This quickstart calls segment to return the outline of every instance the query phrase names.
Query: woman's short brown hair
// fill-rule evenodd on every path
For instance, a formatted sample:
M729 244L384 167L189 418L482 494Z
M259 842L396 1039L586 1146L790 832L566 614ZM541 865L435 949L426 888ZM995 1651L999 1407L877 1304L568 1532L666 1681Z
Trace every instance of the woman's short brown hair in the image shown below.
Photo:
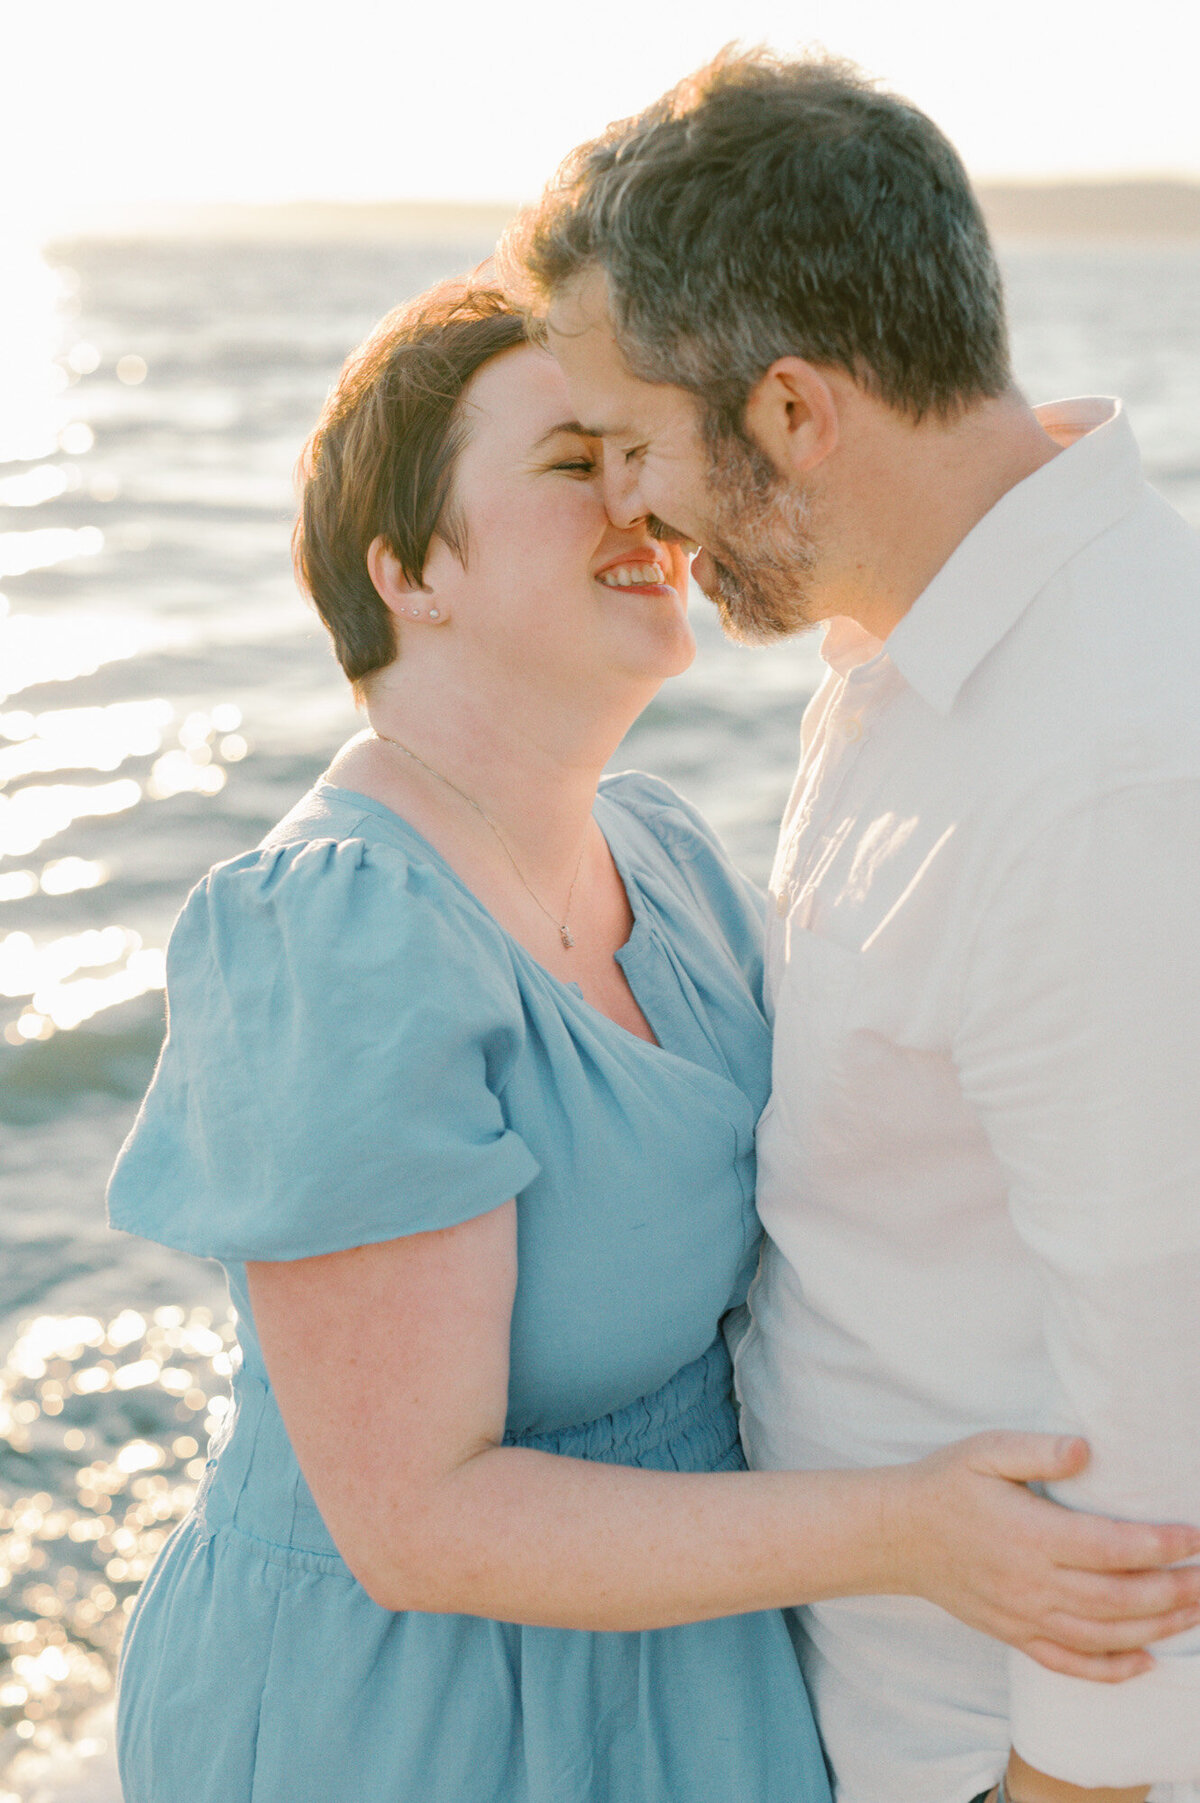
M374 587L367 569L367 552L375 537L382 537L410 583L420 585L431 541L437 533L464 562L467 548L464 524L454 505L452 478L468 431L459 404L470 378L491 358L526 341L525 321L495 288L447 281L389 313L347 361L300 459L301 504L292 544L297 577L329 630L340 665L354 684L393 661L397 649L392 615Z

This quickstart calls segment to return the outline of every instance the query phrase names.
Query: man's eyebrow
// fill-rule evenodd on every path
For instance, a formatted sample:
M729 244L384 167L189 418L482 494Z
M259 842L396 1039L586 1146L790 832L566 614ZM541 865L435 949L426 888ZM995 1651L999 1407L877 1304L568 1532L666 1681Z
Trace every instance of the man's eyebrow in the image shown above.
M602 438L606 429L586 426L574 420L558 422L546 431L536 442L536 448L557 435L566 434L587 438Z

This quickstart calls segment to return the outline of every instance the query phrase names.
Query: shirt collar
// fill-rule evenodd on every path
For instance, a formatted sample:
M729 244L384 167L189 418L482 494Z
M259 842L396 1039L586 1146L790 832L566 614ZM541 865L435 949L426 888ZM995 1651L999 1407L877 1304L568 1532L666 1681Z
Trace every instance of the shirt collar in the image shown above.
M821 655L841 675L882 650L907 683L939 712L948 713L966 681L1061 566L1131 509L1143 491L1140 455L1121 402L1101 396L1050 403L1034 409L1041 425L1065 449L1005 494L963 540L883 645L850 620L831 620Z

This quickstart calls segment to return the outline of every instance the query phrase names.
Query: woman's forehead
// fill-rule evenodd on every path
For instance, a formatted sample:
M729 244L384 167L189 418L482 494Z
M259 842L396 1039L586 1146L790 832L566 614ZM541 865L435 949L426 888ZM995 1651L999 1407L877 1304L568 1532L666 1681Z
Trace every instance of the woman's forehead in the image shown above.
M473 378L464 397L464 408L470 421L472 439L531 447L555 425L572 420L571 406L564 377L553 357L540 347L521 344L491 359Z

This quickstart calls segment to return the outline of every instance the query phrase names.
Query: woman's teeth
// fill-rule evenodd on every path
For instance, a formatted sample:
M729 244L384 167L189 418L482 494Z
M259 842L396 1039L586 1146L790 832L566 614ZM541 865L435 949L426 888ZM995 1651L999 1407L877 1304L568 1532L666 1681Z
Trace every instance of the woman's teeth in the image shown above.
M596 580L607 586L619 587L661 585L666 581L665 573L659 564L655 563L641 566L621 566L601 572Z

